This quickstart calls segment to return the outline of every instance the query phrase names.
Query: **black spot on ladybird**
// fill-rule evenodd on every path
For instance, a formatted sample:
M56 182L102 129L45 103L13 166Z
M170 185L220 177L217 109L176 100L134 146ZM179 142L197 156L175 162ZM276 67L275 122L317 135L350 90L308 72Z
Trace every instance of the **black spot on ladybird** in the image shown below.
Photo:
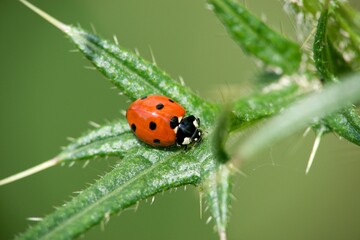
M156 144L160 144L160 140L159 139L155 139L152 141Z
M157 126L155 122L151 121L149 125L149 127L151 130L155 130Z
M171 102L173 103L175 102L171 99L167 99Z
M136 129L136 126L137 125L133 124L132 123L131 128L135 133Z
M147 96L145 96L140 99L143 100L147 98Z
M164 108L164 105L162 103L158 103L156 106L156 109L160 110Z
M175 116L173 117L172 117L170 121L170 125L171 129L175 129L179 124L178 118L179 117Z

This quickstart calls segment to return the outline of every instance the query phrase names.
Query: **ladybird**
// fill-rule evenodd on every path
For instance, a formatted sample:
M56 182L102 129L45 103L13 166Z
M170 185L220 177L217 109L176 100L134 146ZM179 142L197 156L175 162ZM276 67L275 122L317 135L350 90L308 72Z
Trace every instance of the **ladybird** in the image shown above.
M182 146L186 146L192 143L200 141L202 136L202 132L199 128L200 124L200 119L195 117L192 115L185 117L186 110L179 104L173 100L165 96L155 95L151 95L135 100L129 107L126 113L126 117L130 127L134 134L142 141L153 146L162 146L162 147L175 145Z

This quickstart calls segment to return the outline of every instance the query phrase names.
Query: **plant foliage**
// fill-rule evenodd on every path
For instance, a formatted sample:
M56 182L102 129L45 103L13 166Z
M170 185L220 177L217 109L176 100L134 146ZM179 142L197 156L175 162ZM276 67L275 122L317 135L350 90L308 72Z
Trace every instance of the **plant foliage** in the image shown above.
M234 40L245 52L262 63L264 71L278 75L278 81L269 85L247 97L238 99L227 106L223 106L207 101L173 79L162 70L136 54L79 27L65 24L57 20L25 0L20 0L28 7L66 34L87 59L121 91L131 100L150 94L159 94L168 96L182 104L188 111L200 118L206 133L202 142L198 143L186 150L175 147L161 148L154 148L138 141L130 130L125 119L120 119L91 131L76 139L55 157L57 164L91 159L97 157L115 156L120 159L113 169L64 205L17 237L21 239L69 239L82 235L90 228L122 210L158 193L175 187L192 184L199 187L199 191L203 191L220 239L226 239L226 230L229 219L230 200L234 164L248 158L271 142L285 137L297 130L310 126L316 130L320 126L328 132L334 132L360 146L360 121L357 111L351 105L360 99L360 75L355 73L359 68L360 60L360 15L349 7L345 1L319 1L303 0L301 5L298 1L286 1L284 8L298 20L299 42L285 38L256 17L243 5L232 0L208 0L209 7L221 21ZM273 116L270 120L242 145L240 139L229 149L227 143L230 134L242 131L260 121ZM310 26L317 26L313 37ZM21 174L12 181L30 174ZM344 78L344 73L352 75ZM0 181L1 185L10 181Z

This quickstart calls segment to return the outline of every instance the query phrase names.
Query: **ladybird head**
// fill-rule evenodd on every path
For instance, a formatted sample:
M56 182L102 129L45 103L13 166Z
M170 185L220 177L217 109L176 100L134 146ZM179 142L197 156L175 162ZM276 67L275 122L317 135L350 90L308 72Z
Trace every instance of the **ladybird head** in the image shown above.
M202 137L202 132L199 128L200 124L200 119L195 117L191 114L190 116L182 118L179 123L176 133L176 141L177 145L184 146L188 145L192 143L200 141Z

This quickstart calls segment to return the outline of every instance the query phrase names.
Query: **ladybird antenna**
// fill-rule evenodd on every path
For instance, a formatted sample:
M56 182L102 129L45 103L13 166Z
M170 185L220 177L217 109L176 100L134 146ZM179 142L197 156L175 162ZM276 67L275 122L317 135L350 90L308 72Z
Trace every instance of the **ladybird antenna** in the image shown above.
M0 186L5 185L10 183L21 179L39 172L56 165L60 162L60 159L56 157L52 159L51 159L40 164L31 168L8 177L1 180L0 181Z

